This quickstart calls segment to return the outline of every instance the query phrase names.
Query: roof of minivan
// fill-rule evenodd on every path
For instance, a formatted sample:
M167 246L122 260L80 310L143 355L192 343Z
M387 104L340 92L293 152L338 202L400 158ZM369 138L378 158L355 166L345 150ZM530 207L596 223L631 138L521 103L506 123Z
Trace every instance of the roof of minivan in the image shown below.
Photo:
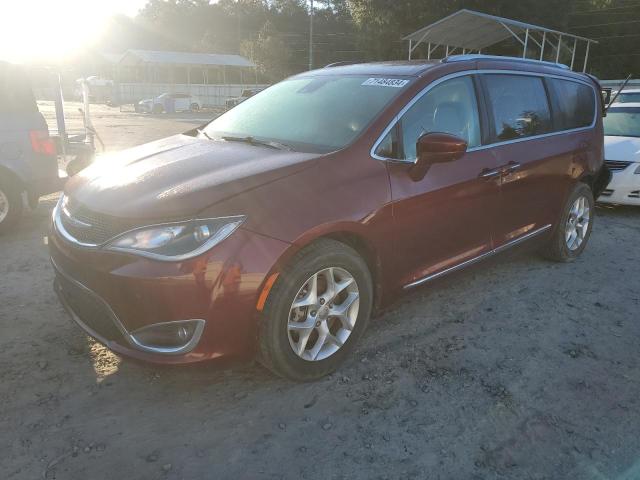
M374 75L418 76L427 70L441 64L440 60L427 61L423 60L415 60L413 61L391 61L347 64L335 66L331 66L305 73L312 73L338 75L355 75L359 74Z
M334 66L330 65L310 72L305 72L300 75L377 75L410 76L421 77L425 72L446 64L457 63L470 65L471 68L476 68L478 62L493 62L502 64L509 63L521 67L527 67L539 71L543 69L548 72L552 71L556 74L572 77L584 77L585 74L571 71L567 66L529 59L523 59L515 57L508 57L484 55L455 55L439 60L407 60L361 63L338 64Z

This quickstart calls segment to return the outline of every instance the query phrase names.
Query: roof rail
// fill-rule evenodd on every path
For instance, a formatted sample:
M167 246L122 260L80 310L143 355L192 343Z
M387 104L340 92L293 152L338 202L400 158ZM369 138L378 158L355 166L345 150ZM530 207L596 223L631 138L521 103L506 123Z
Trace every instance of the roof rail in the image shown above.
M566 70L570 70L570 67L564 64L525 58L493 55L475 54L464 54L460 55L451 55L441 60L446 63L449 62L468 61L475 60L497 60L527 63L549 66Z
M347 65L349 65L361 63L361 61L338 61L340 62L336 62L325 65L323 68L329 68Z

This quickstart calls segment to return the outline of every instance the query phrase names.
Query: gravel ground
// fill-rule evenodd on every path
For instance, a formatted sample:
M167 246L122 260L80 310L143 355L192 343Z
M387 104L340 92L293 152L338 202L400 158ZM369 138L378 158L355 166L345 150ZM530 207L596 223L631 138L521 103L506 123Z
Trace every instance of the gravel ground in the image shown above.
M51 195L13 233L0 238L0 404L0 477L6 479L296 479L300 478L477 479L640 479L640 371L638 352L640 308L640 210L629 208L598 208L594 233L584 255L574 264L552 264L525 250L511 252L413 291L375 319L357 351L339 372L315 384L292 384L255 365L158 367L120 358L86 337L67 317L51 289L53 274L43 240L56 195ZM97 106L94 121L109 149L118 149L178 132L201 122L192 115L167 117L142 116Z

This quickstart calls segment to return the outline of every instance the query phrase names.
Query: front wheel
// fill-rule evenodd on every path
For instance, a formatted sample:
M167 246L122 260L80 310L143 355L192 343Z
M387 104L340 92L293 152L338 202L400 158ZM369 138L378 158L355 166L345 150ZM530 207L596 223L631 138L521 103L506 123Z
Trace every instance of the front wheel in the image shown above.
M570 195L564 208L558 224L555 229L552 237L543 253L549 259L560 262L570 262L574 260L583 252L590 237L593 225L594 203L593 193L590 187L583 183L579 183Z
M367 327L373 304L373 289L371 276L366 263L358 253L349 246L333 240L323 239L302 250L280 274L266 302L260 327L259 346L259 361L275 373L295 381L313 381L335 371L352 349Z

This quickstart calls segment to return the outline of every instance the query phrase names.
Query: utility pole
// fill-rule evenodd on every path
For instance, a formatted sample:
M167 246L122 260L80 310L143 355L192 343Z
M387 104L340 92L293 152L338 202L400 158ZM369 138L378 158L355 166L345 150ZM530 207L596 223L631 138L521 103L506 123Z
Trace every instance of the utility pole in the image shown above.
M309 70L313 70L313 29L314 7L314 0L310 0L310 12L309 47Z

